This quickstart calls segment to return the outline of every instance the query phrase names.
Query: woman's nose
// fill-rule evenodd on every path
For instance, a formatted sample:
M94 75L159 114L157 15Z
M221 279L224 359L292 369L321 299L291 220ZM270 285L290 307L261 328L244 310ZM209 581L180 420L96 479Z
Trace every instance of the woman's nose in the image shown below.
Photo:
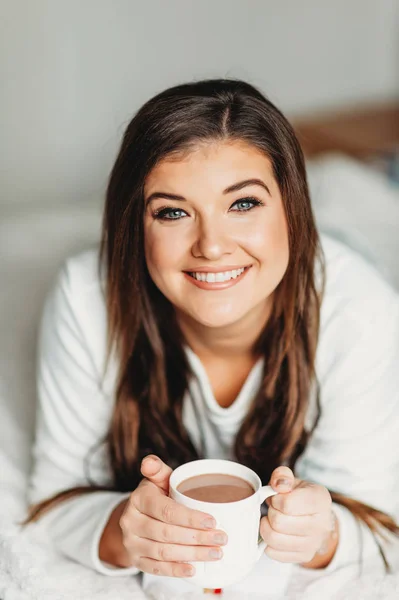
M203 258L214 261L219 259L226 254L232 254L237 246L229 232L226 223L202 222L198 227L196 239L192 248L192 253L195 258Z

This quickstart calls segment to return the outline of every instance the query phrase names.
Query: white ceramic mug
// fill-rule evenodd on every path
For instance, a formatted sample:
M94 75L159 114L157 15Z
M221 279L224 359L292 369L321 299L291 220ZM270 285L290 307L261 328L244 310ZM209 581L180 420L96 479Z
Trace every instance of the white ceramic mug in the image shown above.
M187 463L174 470L170 478L170 496L179 503L193 509L199 510L213 516L217 523L217 528L225 531L228 537L228 542L223 548L223 558L217 561L201 562L192 563L197 573L186 580L205 588L222 588L237 582L247 575L262 555L266 547L265 541L259 541L259 526L261 514L261 505L265 499L276 494L271 486L263 486L257 474L250 469L238 463L232 461L215 459L205 459ZM191 477L212 473L220 473L240 477L249 483L255 489L254 494L240 501L224 503L211 503L192 499L177 491L177 487L185 480Z

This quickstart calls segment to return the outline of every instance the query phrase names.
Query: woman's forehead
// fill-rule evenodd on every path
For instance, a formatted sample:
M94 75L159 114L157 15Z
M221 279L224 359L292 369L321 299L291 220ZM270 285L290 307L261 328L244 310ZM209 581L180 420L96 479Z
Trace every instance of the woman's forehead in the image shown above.
M258 177L266 179L270 182L274 178L272 164L269 158L255 146L240 140L236 141L204 143L191 149L183 154L165 157L154 167L147 177L145 183L145 191L146 195L153 193L160 185L165 186L174 190L178 187L210 187L215 190L223 190L236 181ZM165 189L161 191L169 191Z

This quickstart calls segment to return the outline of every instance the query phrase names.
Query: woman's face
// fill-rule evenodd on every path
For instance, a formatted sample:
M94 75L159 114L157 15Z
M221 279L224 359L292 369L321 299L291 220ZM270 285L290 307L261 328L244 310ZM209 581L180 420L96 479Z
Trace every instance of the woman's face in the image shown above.
M159 289L174 306L179 314L207 327L219 327L231 325L267 311L273 292L283 277L288 265L289 255L287 225L281 195L273 175L271 161L256 148L243 142L214 142L201 146L181 158L163 159L146 178L144 193L146 205L144 226L146 261L151 278Z

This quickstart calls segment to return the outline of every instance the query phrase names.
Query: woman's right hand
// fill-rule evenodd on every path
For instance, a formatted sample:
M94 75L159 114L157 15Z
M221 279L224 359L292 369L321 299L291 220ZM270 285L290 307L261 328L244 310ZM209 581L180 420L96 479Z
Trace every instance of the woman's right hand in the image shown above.
M129 498L119 522L123 537L123 543L130 566L134 566L144 572L174 577L191 577L196 571L186 562L205 561L214 561L220 559L223 554L221 547L228 541L225 532L215 529L215 520L211 515L182 506L168 496L169 480L172 470L156 456L150 455L143 459L141 466L141 473L145 477Z

